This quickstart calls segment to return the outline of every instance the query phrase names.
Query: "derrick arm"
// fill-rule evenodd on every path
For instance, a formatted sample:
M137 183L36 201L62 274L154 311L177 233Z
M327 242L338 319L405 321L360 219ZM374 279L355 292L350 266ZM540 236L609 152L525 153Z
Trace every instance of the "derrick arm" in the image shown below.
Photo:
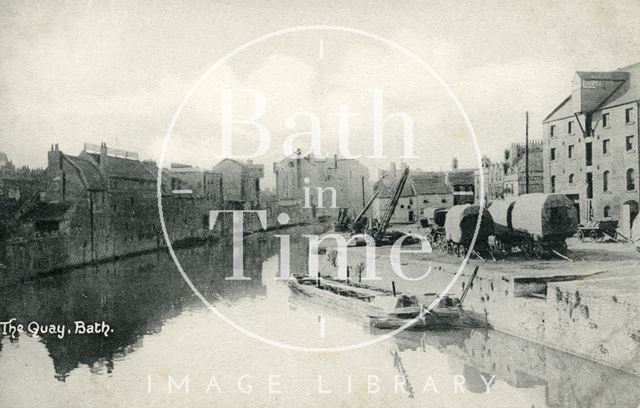
M379 193L379 191L377 191L371 198L363 209L357 216L353 222L352 225L352 229L355 229L356 226L360 221L364 215L368 210Z
M380 224L375 238L378 240L383 238L389 225L390 220L399 201L402 192L406 183L408 177L409 171L408 166L404 171L397 185L391 200L387 206L383 215L380 220Z

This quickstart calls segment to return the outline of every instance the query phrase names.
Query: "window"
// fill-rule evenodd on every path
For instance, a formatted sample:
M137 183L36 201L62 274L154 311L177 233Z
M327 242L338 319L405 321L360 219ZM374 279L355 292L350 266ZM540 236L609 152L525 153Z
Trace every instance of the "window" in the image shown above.
M555 125L552 125L551 124L550 129L549 133L551 137L555 136Z
M609 146L610 140L608 139L604 139L602 142L602 151L605 155L609 153Z
M552 175L550 181L551 179L551 192L554 193L555 193L556 180L556 176L554 175Z
M447 203L447 199L442 199L441 203L442 202L443 203Z
M591 166L592 164L592 143L590 142L585 144L585 158L586 166Z
M604 209L603 213L604 217L610 217L610 213L611 207L607 205L607 206L604 207Z
M633 141L634 137L632 134L631 136L627 136L625 140L626 147L626 151L630 151L633 150Z
M627 189L628 191L635 190L635 178L634 169L628 169L626 172Z
M573 184L574 182L574 175L573 173L569 175L568 180L569 184Z
M608 190L609 178L609 174L610 172L608 170L603 173L603 192L607 192Z
M573 134L573 121L569 121L567 125L567 130L568 134Z
M586 182L587 186L586 197L588 199L592 199L593 197L593 173L589 172L587 173L586 174Z
M626 109L625 110L625 122L628 123L632 123L632 118L633 108L628 108Z
M604 127L608 127L609 117L609 113L603 113L602 116L602 126Z
M570 159L574 157L574 145L569 145L568 148L568 158Z
M553 161L556 159L556 150L555 148L551 148L550 151L550 160Z
M428 199L424 199L423 202L425 204L429 203L429 200Z

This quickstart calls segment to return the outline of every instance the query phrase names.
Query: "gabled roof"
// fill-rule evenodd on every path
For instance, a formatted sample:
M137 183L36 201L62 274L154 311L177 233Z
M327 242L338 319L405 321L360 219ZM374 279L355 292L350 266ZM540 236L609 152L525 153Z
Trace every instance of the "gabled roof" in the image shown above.
M95 191L98 190L107 190L107 183L103 175L100 171L97 164L90 159L78 156L70 156L62 153L62 159L75 168L86 189Z
M108 155L106 162L103 167L106 176L108 177L143 180L156 182L156 177L157 175L150 171L144 163L138 160L109 156ZM99 155L91 153L87 153L87 155L97 162L100 160Z
M237 167L243 172L256 172L256 176L263 177L264 173L264 165L247 162L229 158L225 158L213 166L213 172L222 172L220 169L229 164L235 165Z
M449 185L445 184L444 177L435 177L430 175L422 174L414 174L410 179L414 190L417 195L444 194L451 193L451 189Z
M554 121L559 119L568 117L573 116L573 112L571 103L572 97L570 96L563 101L555 108L544 118L543 122Z
M378 197L381 198L391 198L395 190L397 184L397 180L393 178L387 177L383 177L374 184L373 188L375 192L379 192ZM412 197L416 195L409 180L405 184L401 193L401 197Z
M610 80L621 81L621 85L616 89L598 106L598 110L605 109L609 107L615 106L632 102L640 101L640 62L629 66L620 68L616 71L604 72L586 72L580 71L576 72L576 76L583 80ZM546 116L543 122L549 122L564 118L570 117L574 115L573 108L571 102L572 98L570 95Z
M461 170L452 171L448 173L448 183L451 185L466 185L475 183L475 179L474 170L470 170L460 169Z
M640 101L640 62L626 67L621 68L618 70L629 74L627 81L607 98L599 108L600 109L627 103L632 102Z

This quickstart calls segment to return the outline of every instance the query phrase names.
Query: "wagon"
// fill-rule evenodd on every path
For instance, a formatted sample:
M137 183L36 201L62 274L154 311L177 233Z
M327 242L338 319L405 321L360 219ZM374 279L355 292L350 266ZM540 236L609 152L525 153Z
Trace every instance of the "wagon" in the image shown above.
M563 254L567 251L566 238L573 236L577 230L577 213L572 201L562 194L553 194L533 193L519 196L513 201L495 200L488 209L495 221L495 232L494 249L510 252L513 247L518 248L527 256L534 256L540 258L553 252Z
M618 220L597 220L588 222L586 225L578 227L578 237L582 242L586 238L590 238L594 241L603 242L607 237L615 240L617 234Z
M433 211L432 221L430 227L430 233L427 237L432 246L432 247L446 251L447 248L445 238L445 232L444 227L446 216L448 210L444 208L438 208Z
M458 256L462 256L471 249L481 252L489 250L488 237L494 234L494 223L489 211L478 205L465 204L452 207L446 214L445 227L445 238L448 252ZM473 249L471 245L477 229L477 234Z

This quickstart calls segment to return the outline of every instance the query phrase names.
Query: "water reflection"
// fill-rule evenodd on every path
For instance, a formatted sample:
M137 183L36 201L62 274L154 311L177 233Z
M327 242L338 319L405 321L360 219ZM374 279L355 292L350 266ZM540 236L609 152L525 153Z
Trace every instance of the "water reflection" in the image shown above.
M640 381L637 377L510 336L491 331L475 330L418 333L406 331L393 339L363 349L337 354L302 353L277 349L232 330L207 310L178 274L170 258L165 253L156 253L87 268L7 289L0 298L0 320L16 317L19 321L70 324L76 320L108 322L115 330L109 337L97 336L34 337L25 335L16 340L0 338L0 394L14 406L105 406L119 401L128 406L197 406L226 405L301 406L388 406L394 404L405 406L580 407L597 406L636 407L640 401ZM228 239L203 247L184 248L176 252L186 272L203 295L234 320L262 335L285 342L327 347L369 339L376 335L361 321L350 319L340 310L331 310L290 293L286 285L274 280L281 261L278 257L279 243L268 233L246 237L244 274L252 280L232 281L223 279L231 274L233 252ZM285 232L291 235L291 270L301 272L307 269L306 242L300 235L312 231L293 228ZM182 378L189 374L191 392L173 393L167 391L167 378ZM237 379L251 373L254 393L244 393L237 387ZM282 395L269 393L268 377L278 373ZM222 392L212 396L207 390L213 374ZM318 316L326 321L327 338L318 335ZM368 383L370 375L379 379L379 392L373 394ZM456 380L464 378L463 392L456 392ZM78 403L90 395L91 403Z
M30 284L3 289L4 294L0 299L0 321L15 317L20 322L32 322L63 324L72 328L74 321L82 320L88 322L105 321L117 329L109 336L66 336L62 339L45 334L40 340L44 343L53 362L56 378L62 381L80 364L89 365L96 373L113 371L113 359L122 358L140 346L142 336L159 333L165 321L179 315L185 310L204 307L179 274L171 258L166 253L153 253L75 270L70 273L38 280ZM265 287L262 282L262 263L277 252L276 241L265 239L265 235L255 235L245 238L244 275L251 280L225 280L232 272L232 248L229 239L223 239L211 245L179 249L176 253L189 277L206 299L213 304L222 301L232 303L242 298L265 295Z
M466 381L466 387L470 392L483 393L487 391L487 384L482 378L488 379L496 376L492 385L503 382L516 389L544 388L544 403L549 407L637 407L640 400L640 380L637 376L515 337L494 331L474 329L470 330L448 331L426 333L404 332L395 338L400 354L406 359L420 360L427 365L429 354L435 350L445 353L449 356L451 370L462 373Z

